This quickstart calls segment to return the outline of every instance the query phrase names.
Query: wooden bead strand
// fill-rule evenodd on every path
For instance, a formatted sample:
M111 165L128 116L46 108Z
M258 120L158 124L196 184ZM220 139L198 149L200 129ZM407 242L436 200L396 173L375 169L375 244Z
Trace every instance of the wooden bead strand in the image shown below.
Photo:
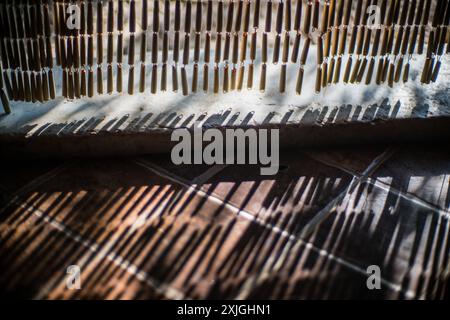
M161 82L160 87L163 92L167 91L167 76L169 48L169 42L170 20L170 11L171 9L170 0L164 0L164 21L163 40L162 59Z
M256 60L257 42L257 39L259 27L260 2L260 0L255 0L254 10L253 15L253 23L251 39L250 50L250 61L248 73L247 84L247 88L252 90L253 86L254 65L254 61Z
M132 0L129 3L129 35L128 58L128 65L129 69L128 74L128 94L133 95L134 93L134 82L135 60L135 40L136 34L135 36L136 30L136 1Z
M212 14L213 16L213 2L212 0L208 0L207 6L206 23L205 45L204 48L204 55L203 78L203 90L206 94L207 93L209 88L209 65L210 61L211 41L212 19L213 19Z
M268 36L271 31L272 17L272 1L268 0L266 6L265 27L262 36L262 60L260 77L259 88L260 92L264 92L266 88L267 59L268 41Z
M188 88L187 73L186 69L189 63L190 55L190 39L192 12L192 4L191 0L187 0L185 4L185 13L184 36L184 40L183 57L181 70L182 92L184 96L188 95Z
M173 92L178 92L178 71L179 53L180 47L179 49L180 42L179 38L180 36L181 14L181 7L180 0L176 0L175 4L174 23L174 35L173 54L172 77L172 88Z

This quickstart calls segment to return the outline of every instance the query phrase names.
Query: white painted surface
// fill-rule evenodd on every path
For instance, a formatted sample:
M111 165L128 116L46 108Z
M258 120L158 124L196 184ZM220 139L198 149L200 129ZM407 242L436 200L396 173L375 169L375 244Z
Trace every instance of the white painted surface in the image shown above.
M145 93L138 93L139 67L135 71L135 94L131 96L127 94L119 94L105 95L71 101L66 101L61 98L44 104L11 102L12 114L0 117L0 134L17 133L31 135L46 125L59 124L62 128L66 124L97 119L98 123L90 131L107 130L111 129L107 124L116 122L115 130L122 130L132 121L141 119L147 115L145 126L175 127L185 125L190 115L194 120L203 114L210 125L226 125L234 117L234 124L240 124L245 118L250 119L247 125L259 125L269 118L271 123L276 124L281 122L300 123L307 123L306 112L319 112L324 114L323 122L352 121L368 121L378 118L398 118L446 116L450 115L449 81L450 77L449 55L442 57L442 65L438 81L429 85L421 85L420 78L424 56L414 57L411 61L410 82L396 84L390 89L387 84L378 86L372 81L371 85L358 84L350 85L339 84L328 87L319 94L314 94L315 74L315 47L311 46L303 84L302 96L295 94L295 86L298 69L291 64L288 67L288 79L286 93L280 94L278 90L280 64L276 65L268 64L267 75L267 89L264 93L256 89L214 94L210 92L206 94L202 91L184 97L180 90L174 94L171 89L171 69L168 70L168 91L164 93L150 94L149 73ZM380 106L387 97L389 103L388 107L375 110L373 115L369 109L374 105ZM259 83L259 61L255 66L254 82L256 88ZM201 89L203 64L199 64L199 89ZM127 70L125 66L123 88L127 88ZM55 70L55 80L58 84L61 71ZM345 117L334 117L346 108ZM345 56L342 65L341 76L343 76L346 60ZM210 90L213 77L211 63L210 68ZM106 89L106 71L104 75L104 89ZM120 119L124 120L122 126L117 123ZM192 65L187 70L190 77ZM57 87L57 94L60 95L61 89ZM151 68L147 67L148 74Z

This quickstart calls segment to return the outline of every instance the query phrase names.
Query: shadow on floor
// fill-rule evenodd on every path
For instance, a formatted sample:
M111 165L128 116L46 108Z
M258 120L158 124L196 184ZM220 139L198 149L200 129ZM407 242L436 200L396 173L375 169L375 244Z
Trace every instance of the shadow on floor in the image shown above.
M110 298L139 299L169 297L209 298L358 299L393 298L443 298L448 274L450 237L448 216L405 198L403 191L389 186L386 190L364 180L352 189L347 188L354 177L344 172L318 163L304 156L294 155L287 158L282 171L272 178L261 177L257 166L229 167L207 181L193 185L179 175L172 179L143 167L141 162L130 159L79 161L67 165L64 170L36 184L30 184L21 189L0 212L0 287L3 295L27 298ZM308 237L300 238L301 230L343 191L347 195L332 206L329 213ZM78 264L82 271L82 290L66 289L67 266ZM381 266L382 290L368 290L366 268L374 264ZM408 176L391 176L391 186L398 180L408 181ZM432 175L450 174L446 168ZM180 173L191 169L180 167ZM448 204L450 191L446 190Z

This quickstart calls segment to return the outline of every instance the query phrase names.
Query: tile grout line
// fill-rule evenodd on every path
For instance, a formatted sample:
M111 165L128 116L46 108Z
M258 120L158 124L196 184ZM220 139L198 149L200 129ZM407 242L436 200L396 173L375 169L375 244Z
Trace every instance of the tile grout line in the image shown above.
M349 191L364 180L369 175L380 165L390 157L396 151L392 148L388 148L384 151L372 161L360 177L354 177L347 188L315 215L315 216L303 229L299 237L299 241L295 242L284 247L282 252L275 262L274 258L270 258L266 263L265 271L258 277L250 277L245 284L246 289L238 295L237 299L241 299L245 298L245 293L250 291L260 282L268 278L272 274L279 270L288 256L291 249L301 244L301 241L310 235L324 219L330 215L335 205L341 201ZM415 298L415 293L409 290L405 292L401 285L391 283L391 282L381 277L380 282L397 292L401 292L410 298ZM337 261L351 269L357 271L366 275L365 270L361 269L357 266L351 264L341 258L336 257ZM275 264L271 270L267 270L274 262ZM332 253L328 253L329 255L333 255ZM323 250L327 252L325 249L320 249ZM359 270L355 269L356 266Z
M365 180L369 183L378 187L382 188L386 190L386 186L389 186L390 190L393 190L395 194L403 196L409 200L419 204L428 208L432 210L437 211L441 213L446 217L450 218L450 211L446 210L446 209L428 202L419 197L412 193L408 192L403 192L376 179L377 178L366 177ZM311 156L308 153L302 152L310 158L330 167L334 168L339 169L347 173L356 177L362 177L362 174L356 171L353 171L346 168L323 160L317 157Z
M153 163L143 159L135 160L135 163L156 174L162 177L182 186L187 189L197 193L201 196L208 199L217 204L223 205L225 207L235 212L239 215L245 217L247 220L256 221L263 226L270 226L269 230L270 229L279 230L279 232L289 235L289 233L271 224L266 224L263 220L256 217L252 214L244 210L239 208L233 204L225 202L216 195L215 193L209 194L196 185L191 185L189 181L181 177L174 175L163 168Z
M255 217L255 216L250 213L222 200L212 193L213 194L208 194L204 191L198 188L188 184L187 180L180 177L176 176L155 164L144 159L140 158L134 162L142 166L164 178L168 179L187 188L192 190L201 196L211 200L224 206L225 207L230 207L233 211L237 211L237 215L241 216L246 219L287 238L290 242L294 241L304 245L320 255L325 256L356 272L367 275L367 272L359 266L343 259L325 250L315 246L314 244L303 239L280 228ZM392 289L397 292L402 292L401 286L390 282L388 280L381 278L382 283L383 283ZM413 296L413 293L408 292L404 294L408 296Z
M347 262L341 258L337 257L323 249L317 248L312 244L301 239L296 239L297 237L273 225L260 221L250 213L244 211L231 204L227 204L237 210L239 215L263 225L263 226L283 235L288 237L289 240L297 240L307 244L305 245L317 250L321 255L325 255L352 269L360 267ZM19 194L26 190L43 183L54 177L63 170L72 165L65 163L34 179L12 194L13 198L6 202L9 203L13 202L18 205L23 206L16 201ZM75 235L65 226L51 218L45 217L40 212L38 216L52 225L55 223L60 226L53 226L71 238L87 247L92 251L92 247L95 247L94 252L98 252L97 244L88 243L88 247L84 242L88 240L81 239L80 235ZM418 204L438 212L448 219L450 214L439 208L437 208L417 197L408 193L404 193L394 188L389 188L397 194ZM375 181L371 178L365 175L356 175L352 173L356 179L355 183L352 181L346 190L350 190L352 183L356 184L359 182L365 181L376 186L387 190L387 186L383 183L375 179ZM193 188L195 192L205 194L202 196L211 197L223 203L223 201L214 196L207 194L203 191L188 185L189 181L178 177L172 179L169 177L170 173L166 171L166 178L182 184L189 188ZM202 174L193 179L190 183L201 183L222 170L224 168L217 168L213 167L208 175ZM110 255L102 254L102 258L106 257L111 260L116 264L120 261L119 267L123 268L122 264L133 266L129 262L112 252ZM371 167L377 160L378 156L368 167L364 172L369 176ZM139 274L143 272L145 277L142 280L146 281L146 276L148 276L145 272L141 271L137 272L133 271L133 275L139 278ZM349 172L343 169L320 160L313 158L315 160L344 171ZM143 165L148 169L153 171L160 175L162 174ZM142 166L138 161L134 162ZM390 149L388 148L382 155ZM249 214L250 217L244 217ZM360 272L366 272L361 269ZM30 210L28 207L24 209ZM129 273L131 271L126 268ZM178 293L182 296L184 294ZM375 166L372 170L376 169ZM330 202L334 202L335 199ZM34 211L35 209L30 209Z
M217 174L225 169L229 165L225 164L217 164L212 167L208 169L204 172L191 180L190 183L193 184L199 185L204 183Z
M150 275L119 255L112 251L108 253L104 252L107 247L106 245L101 249L97 243L85 239L80 235L73 231L62 223L53 218L47 216L42 212L40 210L29 205L25 205L26 201L20 203L15 200L10 201L41 219L57 230L61 232L66 236L76 242L93 252L96 253L98 258L102 259L106 258L138 279L153 288L158 292L170 299L189 299L183 293L172 287L167 284L161 283L149 276Z
M330 163L326 161L325 161L319 157L315 157L309 154L307 151L301 152L308 157L308 158L321 163L329 167L333 168L338 169L350 175L354 176L361 177L362 174L358 172L344 167L337 164Z
M425 208L433 211L437 213L441 217L445 219L450 220L450 212L447 211L424 200L408 192L403 192L374 178L367 177L366 181L370 184L384 190L388 192L392 192L394 194L414 203Z
M347 194L353 190L356 186L362 182L375 170L394 153L394 149L388 148L374 159L363 172L360 176L353 176L352 180L346 188L315 215L311 221L305 226L301 232L300 237L305 238L309 236L332 212L332 211L337 204L344 199Z

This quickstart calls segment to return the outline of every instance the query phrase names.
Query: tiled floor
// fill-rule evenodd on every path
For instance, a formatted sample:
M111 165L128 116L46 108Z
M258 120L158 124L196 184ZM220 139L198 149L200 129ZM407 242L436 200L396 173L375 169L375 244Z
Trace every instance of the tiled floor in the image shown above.
M257 166L173 166L167 156L145 156L139 158L3 163L0 169L0 185L3 203L0 213L0 289L2 295L31 298L113 298L136 299L159 298L376 298L428 299L445 297L450 269L450 153L440 148L378 148L310 150L280 154L281 171L274 177L260 176ZM66 287L67 269L71 264L81 267L81 290L71 290ZM381 290L369 290L366 286L368 265L378 265L381 270Z

